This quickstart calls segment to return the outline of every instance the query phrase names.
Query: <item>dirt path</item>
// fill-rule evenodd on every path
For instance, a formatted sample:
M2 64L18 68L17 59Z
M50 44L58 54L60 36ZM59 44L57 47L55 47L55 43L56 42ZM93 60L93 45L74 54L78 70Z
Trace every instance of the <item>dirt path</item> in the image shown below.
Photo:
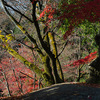
M100 85L99 83L98 88L94 87L91 87L89 84L87 87L87 84L81 84L79 83L80 84L73 83L75 84L71 83L67 83L69 82L65 83L53 85L49 87L42 89L39 90L26 95L21 96L17 97L17 96L0 99L1 100L100 100Z
M77 84L72 84L64 83L62 84L57 84L47 88L39 90L35 92L31 93L28 95L23 97L23 100L100 100L100 88L99 88L84 86Z

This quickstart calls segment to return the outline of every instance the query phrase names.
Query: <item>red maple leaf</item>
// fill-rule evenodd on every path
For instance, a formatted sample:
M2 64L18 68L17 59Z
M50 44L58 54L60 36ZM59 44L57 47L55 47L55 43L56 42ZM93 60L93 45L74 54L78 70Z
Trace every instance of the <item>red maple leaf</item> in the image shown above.
M65 67L70 66L75 66L73 67L78 66L79 66L79 65L91 62L92 60L96 58L97 54L96 56L97 52L97 51L94 52L89 54L89 55L82 59L75 61L71 64L65 65Z

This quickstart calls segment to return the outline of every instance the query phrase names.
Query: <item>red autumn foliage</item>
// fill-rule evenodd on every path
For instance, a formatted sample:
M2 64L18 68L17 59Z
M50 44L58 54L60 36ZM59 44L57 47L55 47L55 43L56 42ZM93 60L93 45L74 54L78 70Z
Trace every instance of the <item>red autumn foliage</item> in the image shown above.
M67 5L69 4L65 3L62 5L60 10L63 11L62 15L58 17L59 20L63 22L66 18L67 18L70 24L68 31L65 33L64 38L66 39L68 35L70 35L72 31L73 28L84 21L86 19L90 21L91 22L93 22L100 21L100 0L96 0L85 2L85 0L80 0L82 1L76 1L78 2L73 4Z
M8 58L10 57L9 56L5 58L2 58L0 65L0 79L1 81L2 79L2 83L0 80L0 90L1 88L5 97L6 96L9 94L8 91L7 86L9 89L11 97L13 95L18 95L25 94L29 92L33 92L31 91L38 89L38 82L37 78L34 78L35 73L22 64L21 62L17 60L13 57ZM32 54L30 54L31 52L23 47L25 49L20 48L19 51L20 54L24 57L26 57L29 62L33 62L32 56L29 56ZM8 83L8 87L6 83L6 81ZM5 78L4 76L6 76L6 80ZM35 83L35 88L34 86Z
M73 28L79 24L80 24L87 19L88 20L91 22L93 22L100 21L100 0L96 0L85 2L85 0L79 0L81 1L76 1L76 3L72 4L65 3L65 1L61 6L59 10L57 7L57 5L53 5L53 3L51 7L51 4L47 4L42 13L41 13L39 18L38 19L38 20L43 17L44 17L45 13L46 15L47 13L48 17L47 23L52 21L56 19L60 21L60 23L64 23L62 22L66 19L68 19L69 24L70 24L68 28L68 30L66 30L66 32L64 36L64 39L68 38L66 37L72 34L72 32ZM55 13L56 14L59 13L59 15L56 15L59 17L54 18Z
M53 15L55 12L55 8L51 8L53 7L50 5L46 5L46 6L42 12L37 20L38 20L45 16L46 15L48 15L48 20L45 21L51 22L50 21L52 18L53 20Z
M61 13L62 10L64 12L56 18L62 22L67 18L69 21L70 25L68 31L65 33L64 38L66 39L67 36L71 34L73 28L84 21L86 19L92 22L99 21L100 21L100 0L96 0L87 2L84 2L84 0L81 0L81 2L78 2L74 4L69 5L66 3L62 5L60 10L57 10ZM9 61L9 58L6 58L1 61L3 63L0 66L0 72L5 72L6 76L7 76L7 80L9 84L10 90L12 95L15 94L19 95L21 93L20 88L22 88L23 94L24 93L25 93L33 91L34 86L33 85L34 80L33 75L34 73L30 70L28 68L24 67L25 66L14 58L12 56L11 61L13 62L13 66ZM53 16L56 12L55 13L56 9L51 7L51 5L47 5L44 9L42 13L41 13L39 18L38 19L38 20L46 15L47 13L49 21L48 19L47 22L50 22L52 18L53 21ZM87 63L91 61L95 58L96 58L96 52L90 54L83 59L81 59L72 63L73 64L66 65L65 67L73 65L74 66L78 66L78 65ZM5 83L5 80L3 79L3 75L0 75L0 79L1 78L3 82L0 84L0 88L2 88L5 94L6 93L7 93L6 85L4 84L3 83ZM28 61L33 62L33 60L30 55L26 55L29 54L28 51L24 51L26 52L23 52L22 56L25 56L23 55L24 53ZM33 4L35 0L33 0L32 3ZM32 77L30 80L29 76ZM39 85L35 85L36 87ZM26 48L22 49L25 50L25 49ZM24 74L24 75L22 74L23 72ZM14 67L14 71L13 70ZM13 72L15 71L15 73ZM18 77L19 76L21 77ZM21 86L22 84L22 87Z
M94 52L89 54L89 55L82 59L75 61L71 64L65 65L65 67L67 67L73 65L74 66L78 66L82 64L89 63L90 62L97 57L96 53L97 55L97 51Z

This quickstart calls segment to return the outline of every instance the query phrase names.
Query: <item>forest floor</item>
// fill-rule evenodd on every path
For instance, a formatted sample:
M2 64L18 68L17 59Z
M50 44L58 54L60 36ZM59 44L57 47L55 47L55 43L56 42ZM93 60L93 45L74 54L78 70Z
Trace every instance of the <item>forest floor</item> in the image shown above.
M98 84L93 84L79 83L69 82L65 82L67 83L62 83L53 85L49 87L44 88L28 94L26 95L25 95L18 97L11 97L3 99L1 100L100 100L100 84L96 85Z

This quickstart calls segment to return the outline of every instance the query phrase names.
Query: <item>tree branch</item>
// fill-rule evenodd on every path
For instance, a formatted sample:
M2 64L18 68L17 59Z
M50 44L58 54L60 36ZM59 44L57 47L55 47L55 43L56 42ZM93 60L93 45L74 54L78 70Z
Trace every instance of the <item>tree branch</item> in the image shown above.
M28 66L28 68L29 68L35 72L35 74L36 72L38 76L42 76L42 74L43 72L37 67L32 63L28 62L25 58L19 55L16 51L12 49L6 41L5 37L1 37L0 35L0 39L4 42L5 46L5 48L6 48L8 53L12 55L14 57L21 61L24 65Z
M54 36L54 32L48 32L49 41L51 45L51 47L53 50L53 54L55 55L57 68L59 75L62 80L63 82L64 80L63 73L61 67L59 59L57 58L58 52L57 54L57 49L56 42Z
M22 32L22 33L26 35L26 36L35 46L35 48L40 55L41 56L43 56L43 54L39 47L38 46L35 39L31 37L28 33L16 20L9 12L5 6L4 7L4 3L3 0L1 0L6 13L7 13L7 16L8 14L10 18L17 26Z
M11 6L9 5L4 1L5 6L9 7L16 12L20 14L20 15L24 17L28 20L33 23L33 21L29 18L23 14L22 13Z
M33 11L32 15L34 23L37 33L39 40L43 48L49 56L50 58L54 58L54 55L47 46L43 40L41 35L40 30L36 16L36 5L37 1L34 1L33 5L33 9L32 13Z
M39 40L43 48L48 55L51 59L53 67L54 74L55 82L56 83L60 82L60 78L57 71L56 60L55 56L50 49L43 40L41 35L40 30L36 16L36 5L37 1L34 1L33 5L32 3L33 7L32 15L34 23L37 33Z
M68 43L68 40L67 40L63 48L59 54L58 53L57 58L61 55L65 48Z

